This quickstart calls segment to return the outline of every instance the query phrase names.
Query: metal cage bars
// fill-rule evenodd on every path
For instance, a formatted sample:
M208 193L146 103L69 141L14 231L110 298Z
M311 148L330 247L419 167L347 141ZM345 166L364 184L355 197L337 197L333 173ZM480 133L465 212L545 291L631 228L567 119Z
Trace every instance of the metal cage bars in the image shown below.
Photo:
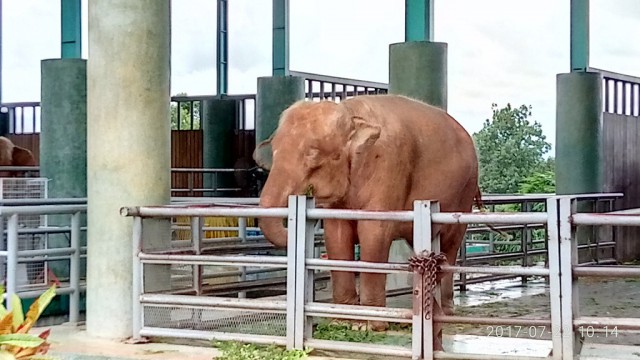
M553 197L547 200L547 213L494 214L488 213L438 213L436 204L416 201L414 211L375 212L325 209L314 209L313 201L303 196L291 196L287 209L237 208L190 208L140 207L123 209L123 216L136 216L136 222L142 224L142 217L204 216L288 217L288 256L221 256L157 255L138 252L134 259L136 272L136 314L141 314L144 303L197 304L208 307L281 311L286 311L287 332L285 337L186 331L181 336L239 340L281 344L291 348L301 348L305 346L329 350L344 350L419 358L423 357L448 358L456 354L433 351L433 321L444 323L460 322L482 324L508 323L513 325L550 326L552 335L553 359L571 359L574 353L579 352L576 327L582 324L596 323L594 319L577 316L577 284L569 274L580 276L615 274L619 276L640 276L640 269L632 268L617 271L595 266L577 266L577 245L574 228L578 225L590 225L607 224L623 226L640 226L640 218L630 216L576 213L575 204L577 200L567 197ZM423 234L429 234L431 223L460 223L523 224L544 223L548 226L549 269L492 266L478 267L442 266L442 272L467 272L548 276L550 280L551 319L504 319L466 318L454 316L438 316L426 321L417 306L412 309L375 308L348 305L324 304L313 302L313 270L337 270L393 273L407 271L407 264L373 263L317 259L312 259L313 230L316 219L336 219L413 221L415 234L414 251L437 249L438 241L431 245ZM143 263L224 264L241 266L258 265L267 267L285 267L296 270L287 272L287 301L266 301L258 299L227 299L183 297L175 295L145 294L142 290ZM311 323L308 319L313 316L397 321L413 324L412 350L391 346L376 346L311 339ZM143 318L137 318L135 336L177 334L181 330L144 327ZM606 319L606 323L624 329L640 329L636 319ZM141 245L142 231L135 232L136 250ZM424 294L417 290L416 301ZM475 357L466 353L465 358ZM475 358L484 358L479 353Z

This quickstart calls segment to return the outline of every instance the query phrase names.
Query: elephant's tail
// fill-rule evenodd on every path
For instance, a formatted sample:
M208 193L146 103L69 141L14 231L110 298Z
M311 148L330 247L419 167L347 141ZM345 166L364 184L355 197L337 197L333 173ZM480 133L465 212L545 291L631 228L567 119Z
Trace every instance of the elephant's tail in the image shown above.
M486 212L487 210L484 206L482 200L482 195L481 191L479 187L477 187L475 197L475 203L478 210L482 212ZM493 225L489 224L486 224L488 228L497 233L503 236L505 239L510 240L514 237L513 236L499 229L496 229Z

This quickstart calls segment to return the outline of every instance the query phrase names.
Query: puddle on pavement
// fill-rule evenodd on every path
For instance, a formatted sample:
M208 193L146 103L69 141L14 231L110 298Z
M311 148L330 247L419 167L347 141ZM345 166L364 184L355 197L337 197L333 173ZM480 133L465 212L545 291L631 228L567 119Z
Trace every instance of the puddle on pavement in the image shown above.
M464 293L456 290L453 303L457 306L474 306L517 298L525 296L544 294L548 288L547 282L545 278L535 279L529 279L525 284L519 279L508 279L495 281L491 282L467 285L467 289Z

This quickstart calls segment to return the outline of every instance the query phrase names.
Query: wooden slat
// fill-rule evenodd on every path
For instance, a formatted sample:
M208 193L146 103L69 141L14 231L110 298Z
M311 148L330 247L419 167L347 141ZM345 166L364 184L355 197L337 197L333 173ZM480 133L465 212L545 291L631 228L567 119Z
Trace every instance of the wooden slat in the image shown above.
M603 113L603 160L604 182L603 191L624 193L624 197L616 201L613 207L617 210L640 207L640 166L637 161L637 157L640 152L640 128L639 123L640 117ZM631 260L640 257L640 247L638 243L640 239L640 229L633 227L616 227L616 260L621 261Z

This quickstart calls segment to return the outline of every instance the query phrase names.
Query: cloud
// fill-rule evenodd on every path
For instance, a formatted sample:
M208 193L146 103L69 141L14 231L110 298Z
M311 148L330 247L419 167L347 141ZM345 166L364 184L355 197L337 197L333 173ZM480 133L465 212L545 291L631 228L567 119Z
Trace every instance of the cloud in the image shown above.
M569 71L569 2L554 0L449 0L435 2L435 41L448 42L449 110L470 133L479 130L483 121L491 115L491 103L533 106L533 119L540 121L549 139L555 141L556 74ZM362 0L290 0L290 68L294 70L381 82L388 82L388 44L404 41L404 8L402 0L380 1ZM37 101L40 97L40 59L59 56L60 2L48 0L3 0L4 29L3 101ZM172 2L172 93L211 94L216 91L216 2L212 0L180 0ZM229 93L255 93L258 77L271 75L272 0L229 0ZM640 43L630 41L640 28L640 2L636 0L591 0L591 65L608 70L640 76ZM87 38L86 6L88 0L83 0L83 39Z

